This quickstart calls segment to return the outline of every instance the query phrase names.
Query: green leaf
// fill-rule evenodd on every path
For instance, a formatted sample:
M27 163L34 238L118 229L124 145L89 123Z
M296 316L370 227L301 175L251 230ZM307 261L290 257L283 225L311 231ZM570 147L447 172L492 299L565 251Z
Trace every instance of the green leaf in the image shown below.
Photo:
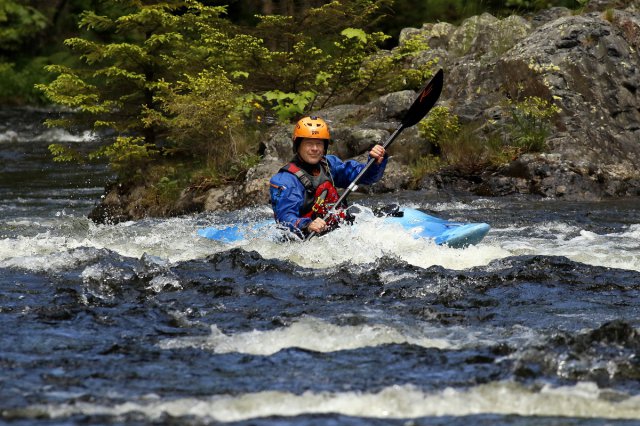
M235 79L244 78L246 78L245 79L249 77L250 74L248 72L244 71L234 71L229 74Z
M366 43L367 41L367 34L364 30L356 28L345 28L340 34L344 36L351 39L356 38L360 40L361 42Z
M54 162L69 162L73 161L77 162L81 162L82 158L80 154L75 150L71 148L64 146L60 144L49 144L48 148L53 157Z

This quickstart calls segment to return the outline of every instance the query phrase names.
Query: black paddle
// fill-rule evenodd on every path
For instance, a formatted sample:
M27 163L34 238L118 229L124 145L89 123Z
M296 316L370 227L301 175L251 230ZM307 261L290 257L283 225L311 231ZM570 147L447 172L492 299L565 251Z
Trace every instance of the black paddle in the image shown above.
M400 124L383 145L385 149L390 146L399 134L406 128L411 127L418 123L433 107L439 98L443 87L443 71L441 68L436 74L424 87L419 93L418 96L403 118ZM371 158L360 172L349 185L331 209L323 218L326 221L331 215L335 213L335 207L339 205L351 192L357 189L357 184L361 178L373 163L375 159ZM316 235L314 231L307 235L304 241L308 241Z

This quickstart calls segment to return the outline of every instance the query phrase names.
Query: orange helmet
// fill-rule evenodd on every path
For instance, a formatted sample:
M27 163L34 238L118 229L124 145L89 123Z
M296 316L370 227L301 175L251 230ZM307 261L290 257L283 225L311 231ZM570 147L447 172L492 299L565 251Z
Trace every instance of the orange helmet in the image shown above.
M299 120L295 125L292 138L293 140L293 149L296 153L300 142L300 138L325 139L325 152L327 151L330 140L330 135L327 123L321 118L314 116L307 116Z

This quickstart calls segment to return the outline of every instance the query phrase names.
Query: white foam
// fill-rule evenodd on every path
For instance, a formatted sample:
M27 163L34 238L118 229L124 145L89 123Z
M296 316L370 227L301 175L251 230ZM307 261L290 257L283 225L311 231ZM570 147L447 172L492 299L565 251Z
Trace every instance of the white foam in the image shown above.
M0 143L25 143L37 141L50 142L91 142L96 140L98 136L95 132L88 130L78 134L71 133L63 129L55 128L49 129L39 130L35 134L33 129L26 131L7 130L4 132L0 133Z
M197 259L235 247L256 251L264 257L288 261L307 268L331 268L342 264L374 266L382 257L387 256L424 268L436 265L458 270L488 265L492 261L510 256L527 255L565 256L572 260L592 265L640 271L640 225L632 225L620 232L601 235L559 222L549 222L524 229L510 228L493 228L480 244L462 249L455 249L434 244L431 240L411 237L399 225L391 226L374 217L360 216L354 227L344 227L324 236L315 238L303 244L296 242L283 243L263 238L258 238L229 245L199 237L196 233L197 229L221 222L225 215L208 215L206 220L199 216L127 222L116 225L95 225L87 219L64 215L34 220L32 229L43 231L34 235L17 229L23 236L0 239L0 266L11 266L34 270L47 270L50 263L64 258L64 252L82 247L105 248L127 257L140 258L146 253L173 262ZM255 209L246 209L227 218L233 221L263 219L268 215L268 206ZM4 224L10 228L29 228L26 220L14 220Z
M85 219L74 219L64 215L56 217L38 221L33 227L48 229L33 236L22 236L0 240L0 265L19 266L32 270L39 270L47 264L47 256L81 247L106 248L124 256L138 258L146 253L174 262L201 258L237 246L259 252L263 257L289 261L305 267L316 268L330 268L344 263L364 265L374 263L383 256L397 257L409 263L423 267L438 265L454 269L462 269L485 264L493 260L510 254L496 246L471 247L464 249L454 249L435 245L431 240L411 238L399 225L395 227L382 225L382 220L375 218L366 218L353 227L345 227L303 244L297 242L283 243L260 238L231 245L227 245L196 236L196 231L201 225L196 217L190 217L122 223L115 225L96 225ZM264 216L265 208L257 209L247 209L242 215L247 217Z
M384 256L395 257L413 265L425 268L435 265L439 265L451 269L465 269L486 264L494 260L511 254L497 246L489 246L485 244L459 249L436 245L432 240L423 238L414 238L398 224L385 224L382 219L360 215L354 226L340 228L324 236L314 238L303 244L295 242L285 244L256 239L242 244L246 249L258 251L263 257L272 258L287 259L299 265L311 268L330 268L343 263L356 264L372 264Z
M497 235L494 241L507 251L514 255L535 255L564 256L574 261L591 265L640 271L640 225L632 225L618 233L601 234L569 226L563 223L547 223L541 225L534 235L527 238L523 237L514 238L507 236L508 232L495 230L502 235Z
M108 249L126 257L140 258L146 254L156 256L171 262L201 258L213 253L211 242L195 236L196 225L193 220L181 218L144 222L126 222L115 225L96 225L87 219L58 214L56 217L32 221L12 221L10 226L44 231L31 235L0 239L0 267L11 267L34 271L56 270L75 265L74 258L79 255L76 248ZM225 247L218 245L220 250Z
M448 212L452 210L461 211L470 211L483 209L500 208L500 205L495 200L485 199L475 199L470 202L461 202L459 201L417 204L413 208L431 210L441 212Z
M170 276L166 276L160 275L161 276L156 276L149 282L148 289L153 291L159 293L166 288L174 290L180 290L183 288L178 279L174 277Z
M226 335L215 325L211 325L211 334L207 336L196 336L169 338L159 342L159 346L164 349L195 347L217 353L241 353L257 355L270 355L287 348L298 348L325 353L391 344L410 344L426 348L453 349L490 346L506 340L514 347L518 347L541 338L535 331L525 327L517 326L510 328L471 328L459 326L440 327L426 322L415 322L408 324L403 320L390 321L387 314L382 321L377 321L374 312L366 323L354 325L337 325L314 317L306 316L287 326L265 331L253 330L248 332Z
M33 237L19 237L15 239L9 238L0 240L0 267L14 268L32 271L57 271L69 269L87 260L97 258L102 255L95 250L85 247L78 250L66 249L69 243L65 237L52 237L47 232ZM65 248L61 252L61 247Z
M211 328L211 335L206 337L192 337L168 339L160 343L160 348L167 349L185 347L197 347L211 350L217 353L225 353L236 352L260 355L271 355L283 349L296 347L319 352L329 352L377 346L385 344L394 344L408 343L426 347L430 347L443 349L451 346L445 338L429 338L425 336L411 335L399 328L380 324L368 324L340 326L312 317L304 317L289 326L267 331L253 331L231 335L226 335L214 325Z
M0 143L10 142L11 143L19 142L20 140L19 134L16 131L12 130L7 130L7 131L0 133Z
M122 415L135 412L142 414L152 421L166 414L177 417L186 416L223 422L230 422L275 416L291 417L307 414L340 414L348 416L384 419L409 419L439 416L464 416L486 414L511 415L531 417L595 418L608 419L640 419L640 396L631 396L599 388L594 383L579 383L574 386L556 387L544 386L539 392L512 382L496 382L465 389L447 388L441 391L427 393L411 385L397 385L388 387L374 393L360 392L306 392L300 395L277 391L266 391L234 396L217 396L194 398L163 399L155 395L113 406L107 406L76 401L72 404L44 405L32 407L56 419L76 414L93 415Z

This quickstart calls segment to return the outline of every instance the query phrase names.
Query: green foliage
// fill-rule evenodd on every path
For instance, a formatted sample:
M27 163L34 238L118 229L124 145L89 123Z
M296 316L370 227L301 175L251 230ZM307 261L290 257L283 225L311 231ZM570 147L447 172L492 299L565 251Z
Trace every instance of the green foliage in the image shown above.
M84 160L78 151L66 146L59 144L52 144L48 146L49 150L53 156L53 160L56 162L66 162L75 161L80 163Z
M58 76L50 83L36 86L53 102L74 109L76 113L63 120L50 120L46 124L71 128L88 124L96 130L106 127L113 129L120 136L111 144L92 154L90 158L107 157L115 170L129 174L133 170L143 171L148 162L159 152L168 147L167 152L187 152L191 155L212 155L223 152L225 137L221 137L222 130L238 123L230 117L236 108L234 95L236 90L223 73L215 74L207 65L226 58L231 36L225 32L230 25L220 16L225 12L223 7L208 7L191 0L165 2L147 5L134 0L112 0L111 4L122 6L113 10L113 15L99 15L92 11L84 11L79 26L88 32L84 36L67 39L64 43L78 55L85 65L72 67L53 65L46 68ZM219 148L212 149L216 142Z
M245 89L258 95L262 107L273 110L280 120L290 119L315 109L346 102L366 101L383 92L419 87L431 71L432 62L413 70L407 65L418 50L427 48L423 42L419 43L417 39L409 41L403 46L390 52L380 52L380 45L389 37L381 32L367 32L366 23L374 21L386 2L382 0L350 0L330 2L321 7L308 9L298 19L288 16L259 16L260 21L252 35L246 34L243 38L242 55L235 55L233 65L243 64L242 70L252 70L248 78L242 83Z
M281 120L285 121L319 107L345 101L366 100L379 92L419 86L430 72L431 62L415 69L407 66L415 52L428 48L424 43L412 38L391 52L379 53L379 45L388 37L378 32L370 33L357 26L372 20L385 0L362 0L334 1L317 8L309 8L301 19L278 15L262 16L255 29L239 28L224 18L225 7L206 6L195 0L177 0L148 4L133 0L110 0L103 3L102 13L85 9L78 24L85 34L65 40L65 45L79 56L82 65L49 65L47 70L57 75L53 81L37 85L47 98L76 112L66 118L47 121L49 125L71 128L88 124L95 130L111 128L119 137L90 158L108 158L116 170L129 173L133 170L145 171L145 161L153 161L158 152L166 156L201 158L224 174L240 164L233 160L249 153L248 147L233 132L242 126L241 115L259 119L270 110ZM53 151L58 160L75 158L56 147Z
M606 21L611 22L613 23L615 20L615 10L611 8L607 8L604 13L603 16L603 17Z
M415 181L417 181L426 174L431 173L448 164L453 164L457 161L459 151L457 142L461 129L458 117L452 113L448 107L442 106L435 106L427 116L417 124L419 135L432 147L431 151L436 151L439 155L428 154L428 155L415 157L409 164Z
M14 63L0 63L0 103L11 104L38 104L44 102L44 98L41 92L34 89L34 85L47 79L47 75L43 69L44 58L38 57L23 66L19 67Z
M481 124L473 122L461 125L458 118L447 107L439 106L433 108L429 115L418 124L419 135L438 152L438 156L430 155L415 158L410 164L416 181L426 174L433 172L442 167L449 166L467 170L473 170L491 164L501 164L509 161L523 153L544 151L546 147L545 141L551 131L551 120L561 111L557 106L539 97L528 97L518 102L508 100L504 102L504 109L510 114L503 123L491 125L481 133Z
M140 168L145 168L149 162L150 159L156 157L159 153L158 149L152 144L145 142L144 137L118 136L114 143L103 147L89 155L89 159L93 160L102 158L106 158L114 170L121 176L128 179L138 173Z
M448 107L442 106L435 106L427 116L418 123L418 129L420 136L427 140L430 143L434 145L440 145L440 141L452 139L454 137L460 132L460 126L458 117L451 112Z
M419 55L423 55L430 48L425 40L418 35L408 37L397 47L389 51L374 48L389 37L380 32L369 35L367 49L362 50L355 76L353 86L354 98L368 100L374 95L406 89L417 89L429 78L433 75L433 68L436 64L436 60L416 60ZM354 48L348 48L352 53Z
M366 100L378 87L373 86L377 80L381 83L382 78L390 69L389 62L377 58L378 44L387 37L381 33L366 34L363 30L358 31L352 28L347 28L341 32L342 37L334 42L334 51L323 70L321 75L316 76L316 81L321 81L324 89L319 97L319 109L332 104L344 102L348 99L359 99L363 98L363 94L369 92L364 98Z
M11 0L3 0L0 4L0 55L3 51L8 52L15 52L21 49L41 31L47 27L47 19L41 12L34 8Z
M436 146L437 155L429 155L414 159L411 165L414 181L418 181L425 175L446 167L451 167L468 172L474 172L498 160L505 148L492 146L483 141L478 131L480 126L476 123L460 124L457 116L453 114L445 107L437 107L435 114L422 121L419 125L419 134L430 143Z
M244 69L252 70L245 87L250 91L260 94L270 92L265 107L276 107L279 116L286 117L286 111L294 115L303 105L307 108L320 107L347 97L364 58L375 51L380 35L369 34L356 26L370 18L377 12L377 0L351 0L339 2L335 1L318 8L310 8L298 19L288 16L260 16L260 21L253 33L253 40L247 34L245 46ZM283 93L276 96L276 91ZM315 93L312 98L309 92Z
M309 104L316 98L317 94L315 91L308 90L297 93L285 93L278 90L271 90L263 93L262 98L265 103L273 105L272 108L276 113L278 117L281 121L285 121L293 117L299 116L303 114Z
M43 56L38 56L38 45L44 31L49 23L46 15L41 11L29 5L28 1L0 0L0 103L9 104L36 104L45 102L42 93L34 89L34 84L49 80L47 74L42 69L48 59Z
M231 134L232 129L240 126L238 94L240 87L232 83L222 69L203 71L195 76L186 75L184 81L179 81L172 85L166 84L159 88L153 100L158 109L145 108L143 121L145 125L166 128L168 142L163 153L199 158L203 157L215 162L216 166L222 168L228 163L235 147Z
M248 170L253 167L258 165L260 161L260 156L256 154L247 153L235 156L228 170L226 171L225 178L232 180L237 180L243 178Z
M482 141L477 131L479 125L475 123L469 123L462 126L454 133L448 133L446 137L440 140L439 144L441 148L441 157L445 164L452 165L464 170L476 170L488 164L493 154L488 151L487 147Z
M414 159L409 165L413 181L416 183L420 181L420 179L429 174L433 173L437 171L444 166L444 161L438 156L430 154L424 156L420 156Z
M538 97L528 97L518 103L511 100L506 101L506 107L510 114L510 122L505 125L504 131L507 144L515 147L522 152L541 152L546 149L546 145L545 141L551 131L551 127L550 120L561 111L556 105Z
M176 201L179 197L183 184L179 179L171 178L174 176L162 176L153 187L154 191L153 192L157 199L158 204L163 205L169 205Z

